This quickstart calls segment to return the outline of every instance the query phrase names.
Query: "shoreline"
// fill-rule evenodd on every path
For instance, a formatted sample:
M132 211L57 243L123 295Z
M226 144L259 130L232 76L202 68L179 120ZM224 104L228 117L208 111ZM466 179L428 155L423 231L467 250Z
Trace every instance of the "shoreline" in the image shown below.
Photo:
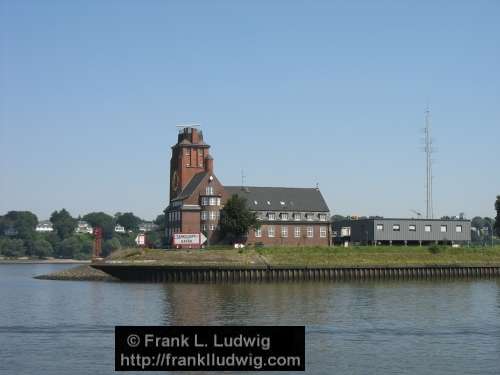
M88 260L66 259L0 259L0 265L3 264L90 264L92 261Z
M462 265L388 266L297 266L256 265L202 266L147 265L107 264L102 262L90 265L90 267L104 272L121 281L146 282L153 283L221 283L276 282L317 281L369 281L392 280L406 281L411 280L495 279L500 277L500 265L482 265L466 266Z

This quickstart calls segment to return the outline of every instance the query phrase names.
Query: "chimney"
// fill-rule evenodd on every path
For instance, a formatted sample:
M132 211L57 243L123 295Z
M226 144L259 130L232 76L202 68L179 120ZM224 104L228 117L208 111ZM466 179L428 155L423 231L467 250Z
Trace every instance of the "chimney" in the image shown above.
M212 155L207 155L207 157L205 159L205 171L210 174L213 174L213 158L210 156Z

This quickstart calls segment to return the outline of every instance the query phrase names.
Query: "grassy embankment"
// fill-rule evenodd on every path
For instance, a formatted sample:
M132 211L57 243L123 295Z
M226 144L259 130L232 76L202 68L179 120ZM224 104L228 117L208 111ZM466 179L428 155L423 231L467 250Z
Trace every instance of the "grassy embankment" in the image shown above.
M500 265L500 245L493 248L484 247L458 248L445 247L431 248L426 247L380 246L375 247L367 246L345 248L339 247L292 247L250 248L240 250L216 247L202 250L163 250L147 249L142 251L135 249L122 250L114 253L105 260L110 263L144 265L195 265L199 266L222 265L264 265L346 267L353 266L416 266L449 265L477 266L482 265Z

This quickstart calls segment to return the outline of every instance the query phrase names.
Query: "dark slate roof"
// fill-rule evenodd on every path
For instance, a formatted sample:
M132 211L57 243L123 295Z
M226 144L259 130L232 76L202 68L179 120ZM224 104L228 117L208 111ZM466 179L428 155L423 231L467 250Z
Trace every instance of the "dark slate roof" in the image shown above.
M192 195L198 186L207 175L209 173L205 172L200 172L193 176L192 178L180 194L176 197L173 199L176 200L183 199L187 198Z
M319 211L328 212L329 209L320 191L315 188L299 188L277 187L258 187L224 186L225 191L230 195L236 194L246 198L250 209L258 211Z

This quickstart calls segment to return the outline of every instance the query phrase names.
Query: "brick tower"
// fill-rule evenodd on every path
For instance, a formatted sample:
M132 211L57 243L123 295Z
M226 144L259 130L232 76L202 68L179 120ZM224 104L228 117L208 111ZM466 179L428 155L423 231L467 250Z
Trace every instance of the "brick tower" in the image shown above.
M191 180L193 176L206 170L209 166L204 164L211 162L206 160L209 156L209 150L210 146L203 141L203 135L201 130L191 127L185 127L179 131L177 144L172 147L172 155L170 163L170 200L175 199Z

